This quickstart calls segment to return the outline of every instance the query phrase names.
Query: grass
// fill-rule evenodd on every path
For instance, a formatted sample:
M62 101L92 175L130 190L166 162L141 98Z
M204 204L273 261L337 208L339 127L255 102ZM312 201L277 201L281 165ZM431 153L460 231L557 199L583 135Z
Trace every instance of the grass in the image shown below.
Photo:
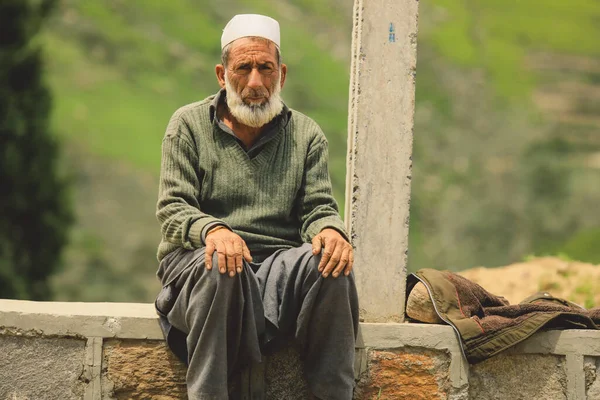
M219 37L224 21L212 17L203 7L191 1L179 0L167 3L140 0L132 2L67 2L60 14L68 15L67 22L58 15L44 38L49 66L49 80L55 95L55 106L52 121L54 130L63 138L80 142L93 153L109 158L125 160L138 167L158 173L160 162L160 142L170 116L180 106L203 98L219 90L214 75L214 66L219 60ZM300 22L288 23L283 31L284 59L290 70L284 96L289 105L309 115L319 123L328 137L332 156L331 166L336 194L342 205L345 177L346 131L346 113L349 77L349 69L345 63L333 58ZM268 2L253 2L253 8L268 8ZM303 6L310 11L312 3L308 2ZM323 8L315 2L315 10Z
M157 172L159 161L158 144L170 115L180 105L203 98L217 90L212 69L218 60L220 27L227 21L208 5L185 0L177 0L166 3L158 0L122 2L78 2L71 0L64 3L61 13L69 18L56 18L47 35L50 81L57 97L53 125L57 132L70 140L82 141L93 152L104 156L128 160L136 166ZM600 15L600 4L593 1L576 0L574 4L555 0L526 2L490 0L437 0L433 3L442 23L421 33L419 39L423 46L433 45L437 52L451 63L467 68L484 68L501 98L524 98L535 85L535 75L523 67L525 54L531 51L554 51L588 55L600 54L595 38L600 36L600 26L594 22ZM279 14L268 0L228 2L238 12L266 12L282 20L282 41L285 45L283 55L290 68L290 75L284 95L289 104L311 116L321 124L331 143L333 181L341 204L345 177L345 162L349 61L336 60L303 23ZM327 1L299 0L290 3L308 17L325 19L334 27L346 26L351 19ZM416 99L430 103L443 114L452 98L438 89L433 74L419 74Z
M330 142L330 167L335 194L340 206L344 205L347 111L348 102L349 61L333 57L332 50L336 44L327 42L331 32L346 32L349 47L351 12L340 12L338 0L288 0L277 3L267 0L232 0L196 2L191 0L144 0L93 2L64 0L44 36L48 64L48 79L54 93L53 129L65 142L75 142L88 152L103 159L120 161L157 176L160 163L160 145L169 116L180 106L206 97L217 90L213 69L219 58L219 36L228 18L235 13L256 12L269 14L280 20L282 28L283 59L289 66L289 75L283 95L289 105L314 118L322 127ZM530 98L533 90L554 79L527 68L528 55L543 52L598 57L600 53L596 38L600 37L600 3L594 0L561 1L433 0L420 3L419 52L416 101L417 109L430 109L435 121L427 132L415 128L414 160L439 177L443 186L461 186L465 180L483 179L476 168L468 174L456 173L452 167L435 160L435 151L423 144L422 137L438 137L442 152L463 139L459 137L463 126L475 131L476 127L457 120L453 108L458 101L451 85L443 85L440 68L479 72L500 106L517 103L531 110ZM430 208L418 202L424 198L421 176L414 176L411 218L411 255L415 254L438 233L426 231ZM578 236L573 242L552 244L547 251L550 255L560 252L578 259L592 258ZM592 84L600 82L599 73L590 72L580 75ZM418 267L430 266L429 254L422 252ZM576 143L589 150L588 139ZM546 252L546 248L533 248L524 251ZM599 231L590 235L600 237Z
M590 282L585 282L575 288L575 293L579 298L583 298L583 304L585 308L589 309L595 307L595 295L596 291L594 285Z
M523 257L522 261L527 262L532 261L537 258L546 257L555 257L560 259L560 260L568 262L573 261L580 261L563 252L559 252L559 253L552 254L550 253L546 253L538 255L534 254L529 254Z
M552 281L552 277L542 277L538 285L538 290L541 291L550 291L550 292L559 290L561 289L561 285L557 282L553 280Z
M596 264L600 264L600 254L597 252L600 247L600 229L586 229L572 236L563 246L563 250L577 258Z
M425 40L431 40L440 54L457 65L470 68L485 68L498 94L502 97L512 99L522 99L529 94L536 82L534 72L524 69L525 57L530 52L556 52L570 54L592 56L600 56L600 48L596 39L600 36L600 26L597 22L600 17L600 3L593 0L576 0L569 2L558 0L537 1L499 0L434 0L434 4L442 22L438 28L433 30Z

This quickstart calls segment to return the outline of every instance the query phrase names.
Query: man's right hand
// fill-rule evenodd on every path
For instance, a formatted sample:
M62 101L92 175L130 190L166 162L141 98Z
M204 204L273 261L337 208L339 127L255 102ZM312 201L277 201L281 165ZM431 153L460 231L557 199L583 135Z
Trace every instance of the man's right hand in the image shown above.
M231 278L237 273L241 273L243 269L243 262L242 258L249 262L253 261L250 252L245 242L241 237L224 226L217 226L208 232L205 239L206 244L205 259L205 265L208 270L212 269L213 254L216 249L218 256L218 265L219 271L223 274L227 272Z

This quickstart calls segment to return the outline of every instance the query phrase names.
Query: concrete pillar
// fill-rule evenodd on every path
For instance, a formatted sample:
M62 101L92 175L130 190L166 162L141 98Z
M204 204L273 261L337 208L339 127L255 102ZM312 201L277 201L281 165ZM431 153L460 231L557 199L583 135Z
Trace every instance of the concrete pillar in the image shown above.
M408 237L415 87L418 0L355 0L349 114L348 159L346 189L346 223L355 247L355 271L360 298L361 315L367 322L403 321Z

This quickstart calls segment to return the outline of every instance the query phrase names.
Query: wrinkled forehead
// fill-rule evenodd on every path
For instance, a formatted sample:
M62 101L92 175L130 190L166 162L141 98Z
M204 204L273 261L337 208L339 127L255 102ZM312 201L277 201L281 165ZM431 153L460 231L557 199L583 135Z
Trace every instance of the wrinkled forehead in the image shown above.
M233 63L252 60L264 62L271 62L277 64L277 48L275 44L268 39L260 37L245 37L236 40L230 44L229 53L229 61Z

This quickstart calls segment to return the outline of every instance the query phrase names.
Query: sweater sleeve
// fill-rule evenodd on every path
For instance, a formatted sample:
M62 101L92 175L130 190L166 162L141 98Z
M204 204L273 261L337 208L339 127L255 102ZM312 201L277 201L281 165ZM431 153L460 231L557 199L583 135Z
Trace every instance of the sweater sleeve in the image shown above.
M344 224L339 214L337 202L333 196L331 183L328 168L328 142L319 128L319 134L314 140L309 149L306 161L302 185L299 198L299 217L301 225L301 237L304 242L310 242L319 233L326 228L332 228L338 231L348 241L348 236L345 230Z
M202 212L199 202L200 186L202 181L198 168L198 152L191 143L189 129L183 120L175 114L168 125L166 133L162 143L162 157L156 217L161 225L161 232L164 240L190 250L203 246L204 238L208 229L216 225L228 226L225 222Z

